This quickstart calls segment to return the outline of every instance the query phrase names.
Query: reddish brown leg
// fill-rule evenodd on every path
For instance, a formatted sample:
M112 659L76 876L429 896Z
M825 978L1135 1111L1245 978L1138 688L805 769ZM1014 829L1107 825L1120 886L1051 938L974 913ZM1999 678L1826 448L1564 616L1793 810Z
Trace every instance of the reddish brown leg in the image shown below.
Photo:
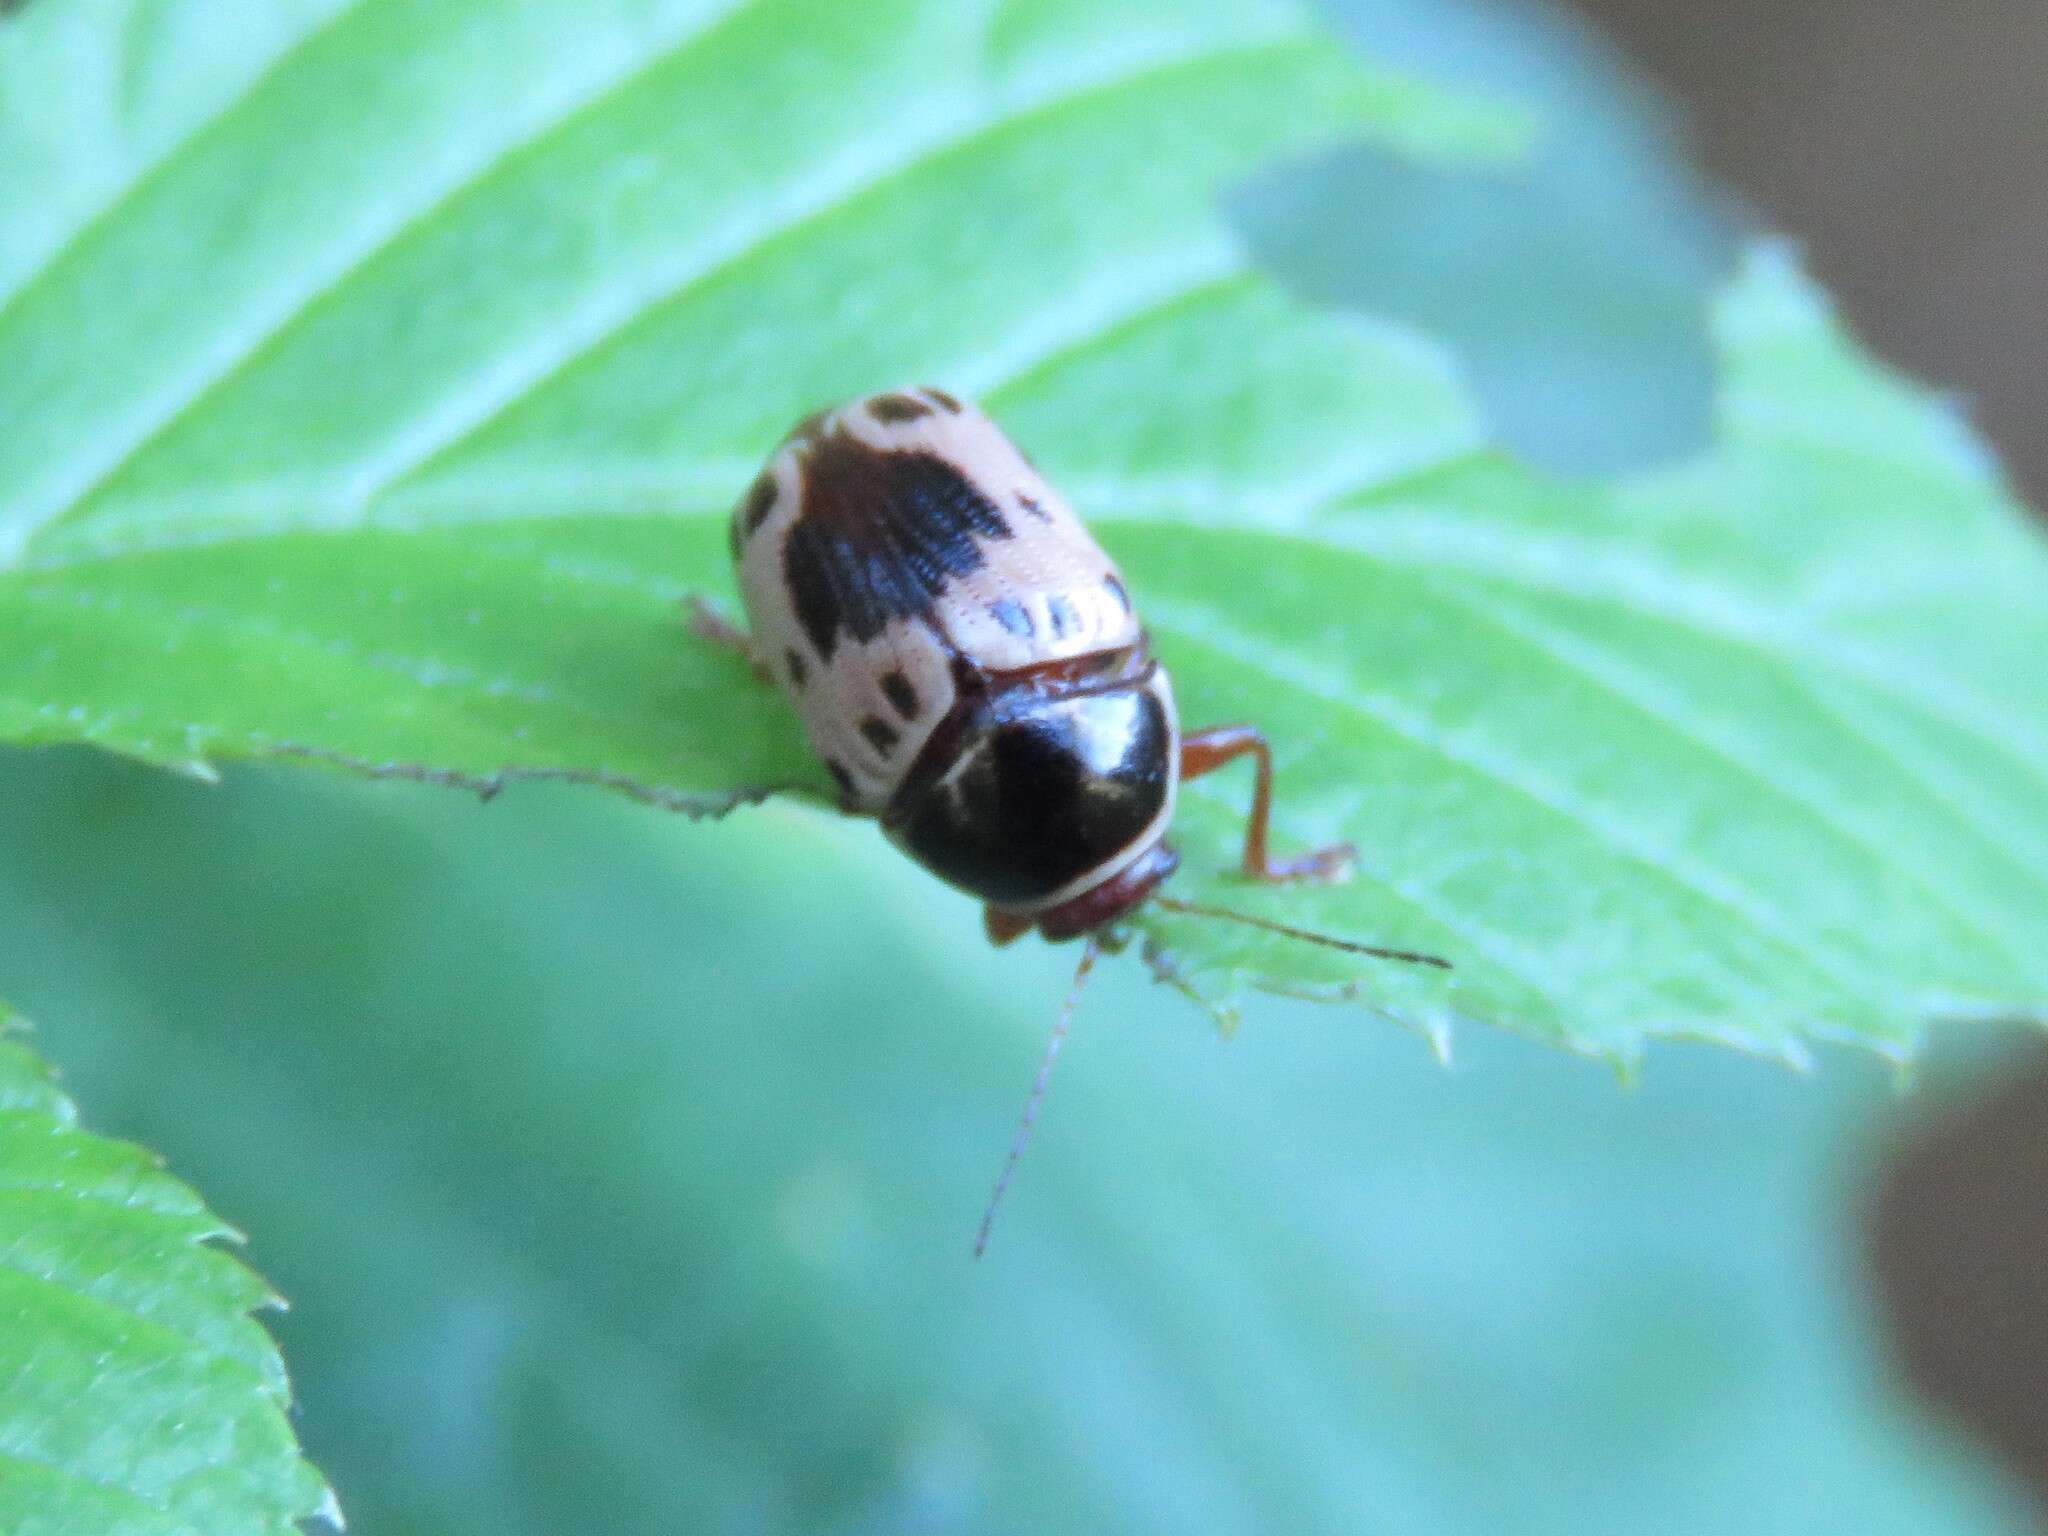
M985 931L992 945L1000 947L1010 944L1030 931L1035 922L1034 918L1000 910L994 907L985 907L984 912Z
M707 598L694 593L682 600L691 633L703 640L736 653L746 661L759 681L772 684L773 678L767 667L756 655L748 632L724 616Z
M1250 753L1257 759L1254 795L1245 835L1242 869L1247 878L1273 882L1303 881L1328 882L1345 879L1356 851L1350 844L1339 844L1288 860L1273 860L1268 849L1268 829L1272 801L1273 767L1269 743L1257 728L1246 724L1211 728L1182 737L1179 775L1184 781L1197 778Z

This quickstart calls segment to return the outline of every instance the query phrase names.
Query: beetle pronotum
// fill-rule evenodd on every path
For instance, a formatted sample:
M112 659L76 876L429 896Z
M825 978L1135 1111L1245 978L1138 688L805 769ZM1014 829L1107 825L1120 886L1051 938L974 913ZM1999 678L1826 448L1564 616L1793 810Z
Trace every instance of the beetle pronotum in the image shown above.
M977 1255L1028 1135L1079 994L1104 941L1141 903L1251 926L1354 953L1448 969L1439 957L1351 942L1255 916L1159 894L1179 860L1166 840L1180 783L1250 755L1257 771L1240 864L1245 877L1266 882L1343 879L1353 854L1348 844L1278 859L1268 845L1274 767L1266 737L1245 723L1182 733L1167 672L1154 657L1124 579L1068 505L985 414L936 388L876 393L806 419L780 445L732 514L731 543L749 628L741 632L700 601L694 607L698 633L739 649L788 696L848 812L877 818L889 839L932 873L983 901L988 936L1003 945L1035 929L1049 940L1085 939L1081 959L976 1241Z

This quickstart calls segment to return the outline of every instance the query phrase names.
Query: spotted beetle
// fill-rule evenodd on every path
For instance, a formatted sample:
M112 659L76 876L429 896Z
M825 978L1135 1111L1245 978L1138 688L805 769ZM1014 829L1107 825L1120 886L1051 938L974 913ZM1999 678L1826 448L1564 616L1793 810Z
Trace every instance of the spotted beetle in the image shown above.
M1078 995L1104 940L1144 902L1371 956L1448 968L1439 957L1369 946L1158 893L1179 862L1166 840L1179 783L1251 755L1257 772L1241 858L1242 874L1258 881L1337 880L1349 874L1348 844L1278 860L1267 847L1274 767L1267 739L1250 724L1181 733L1167 671L1156 661L1123 577L1067 504L986 414L937 388L877 393L804 419L783 441L736 507L729 532L749 629L733 627L700 599L692 604L697 632L739 650L790 699L847 812L878 818L886 837L929 871L982 901L990 939L1003 945L1035 929L1049 940L1088 940L976 1246L976 1254L1024 1142Z

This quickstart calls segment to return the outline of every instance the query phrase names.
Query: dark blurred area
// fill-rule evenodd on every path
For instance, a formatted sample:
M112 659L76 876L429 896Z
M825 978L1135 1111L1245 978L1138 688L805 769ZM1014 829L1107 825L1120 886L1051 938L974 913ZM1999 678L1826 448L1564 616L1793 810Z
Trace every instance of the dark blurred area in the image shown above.
M1861 332L1888 358L1958 397L1999 449L2034 506L2048 504L2048 443L2040 404L2048 373L2048 113L2048 7L2039 0L1803 0L1720 0L1710 5L1672 5L1666 0L1574 0L1575 4L1682 106L1703 168L1754 204L1764 225L1792 232Z
M2042 430L2041 396L2048 387L2048 7L2039 0L1960 0L1941 6L1909 0L1721 0L1710 6L1675 6L1664 0L1575 0L1575 4L1681 105L1705 169L1754 205L1760 223L1794 233L1858 330L1886 357L1958 398L1997 447L2035 508L2048 504L2048 434ZM2048 1167L2048 1052L2039 1051L1971 1091L1925 1097L1871 1196L1871 1259L1894 1347L1919 1389L1980 1431L2048 1497Z
M2028 1051L2029 1070L2008 1072L1928 1113L1894 1149L1871 1211L1870 1253L1891 1318L1894 1344L1912 1381L1983 1435L2048 1497L2048 1308L2042 1278L2048 1271L2048 1225L2042 1192L2048 1191L2048 1050Z

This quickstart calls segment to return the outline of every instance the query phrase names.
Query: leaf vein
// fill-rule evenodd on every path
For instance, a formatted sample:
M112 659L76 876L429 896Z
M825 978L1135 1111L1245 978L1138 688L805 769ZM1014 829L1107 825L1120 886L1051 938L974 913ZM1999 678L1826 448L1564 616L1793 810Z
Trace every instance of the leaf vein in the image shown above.
M1831 840L1852 849L1882 867L1905 869L1894 850L1887 851L1852 824L1849 808L1805 793L1765 771L1741 749L1714 738L1707 726L1689 717L1683 705L1657 695L1659 691L1628 680L1614 652L1581 634L1564 634L1539 619L1461 585L1439 581L1434 588L1466 611L1521 642L1529 653L1591 685L1660 724L1695 749L1725 764L1750 784L1797 811ZM2008 940L1985 925L1981 918L1963 910L1926 870L1916 867L1905 870L1934 903L2011 960L2019 959Z
M849 185L831 187L820 201L810 203L754 233L737 248L646 295L621 314L551 355L508 393L492 401L457 430L398 465L384 468L375 482L358 489L358 500L367 504L424 477L582 361L612 345L657 314L681 302L711 282L736 275L783 242L951 156L1028 123L1044 121L1081 104L1147 84L1174 73L1237 58L1253 58L1289 50L1294 44L1269 40L1184 50L1146 60L1138 66L1031 98L996 113L951 126L930 139L917 142L910 154L865 171Z
M1291 689L1387 731L1447 763L1478 774L1512 794L1571 824L1609 851L1701 901L1742 920L1757 937L1829 982L1844 997L1884 1013L1887 1001L1863 980L1863 973L1835 956L1824 942L1757 908L1749 891L1698 868L1654 838L1614 820L1609 810L1538 782L1480 752L1456 750L1399 710L1369 704L1352 695L1319 685L1276 665L1225 625L1189 604L1171 606L1181 616L1160 627L1172 628ZM1761 1002L1767 996L1745 976L1738 982Z
M1357 872L1367 885L1387 896L1521 982L1560 1012L1567 992L1561 971L1542 966L1539 958L1499 930L1458 918L1421 894L1359 866ZM1244 806L1229 799L1221 791L1199 783L1183 784L1181 793L1232 814L1242 814Z
M211 132L228 122L253 101L286 66L366 4L368 0L344 0L285 47L215 109L189 125L152 159L143 163L111 196L74 226L8 294L0 297L0 320L4 320L32 290L46 282L70 260L94 230L109 221L139 193Z
M2017 855L2010 836L1986 824L1968 799L1936 780L1936 771L1922 759L1909 762L1897 741L1881 739L1865 719L1859 720L1806 676L1791 672L1791 682L1843 728L1880 755L1973 834L1981 846L1994 853L2031 883L2044 897L2048 897L2048 869Z
M174 1339L184 1353L208 1364L218 1362L252 1379L267 1396L280 1396L262 1370L242 1355L163 1318L146 1313L133 1304L117 1300L37 1272L14 1261L11 1254L0 1254L0 1267L38 1289L54 1292L99 1314L128 1320L152 1333ZM256 1326L247 1305L238 1297L205 1297L220 1310ZM206 1252L205 1243L193 1243L189 1246Z
M151 1499L131 1488L88 1475L43 1456L35 1455L19 1444L0 1446L0 1462L51 1476L64 1482L90 1488L123 1501L141 1515L160 1517L168 1514L168 1505Z
M1737 643L1773 658L1793 657L1845 674L1919 714L1948 723L2000 757L2035 776L2048 775L2048 746L2014 734L2016 723L1954 678L1915 682L1911 660L1889 650L1852 649L1813 630L1775 620L1745 595L1704 584L1649 563L1633 563L1625 575L1641 592L1625 592L1584 573L1612 559L1612 549L1517 547L1509 559L1498 554L1516 545L1516 537L1503 529L1440 525L1405 519L1377 521L1368 529L1317 524L1312 538L1297 528L1210 528L1230 535L1297 540L1325 555L1340 550L1396 568L1430 570L1501 582L1539 594L1563 597L1686 628L1712 639ZM1120 521L1153 527L1174 525L1148 509L1097 516L1101 527ZM1474 538L1484 539L1496 551L1493 559L1477 555L1468 546ZM1421 548L1413 536L1421 534L1432 546Z
M57 507L40 517L35 532L72 518L125 469L283 341L324 300L342 292L372 267L375 260L461 197L487 182L518 156L533 150L602 106L648 74L667 65L758 0L738 0L645 55L635 57L629 68L607 75L522 133L492 147L489 153L412 208L349 257L339 269L304 289L282 312L148 425Z

